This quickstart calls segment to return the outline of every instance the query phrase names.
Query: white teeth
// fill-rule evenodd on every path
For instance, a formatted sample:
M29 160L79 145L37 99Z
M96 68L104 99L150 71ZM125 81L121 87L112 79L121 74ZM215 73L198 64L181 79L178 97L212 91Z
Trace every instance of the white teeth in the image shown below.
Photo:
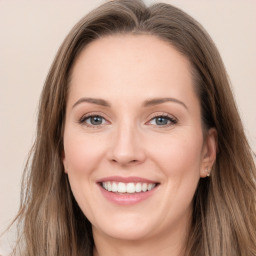
M134 193L135 191L135 184L133 183L128 183L126 186L126 192L129 193Z
M114 183L116 182L112 183L112 192L117 192L118 191L118 187L116 183Z
M105 182L102 182L102 187L106 190L110 192L127 193L137 193L149 191L153 189L156 185L155 183L139 183L141 182L136 183L132 183L114 182L109 181Z
M103 184L102 182L103 188L105 188L107 191L107 183L105 181Z
M119 182L117 188L117 192L121 193L125 193L126 191L126 187L125 183Z
M147 185L148 184L144 183L142 185L142 191L145 192L147 191Z
M112 186L110 182L107 182L107 190L111 192L112 190Z
M148 190L152 190L155 184L149 184L148 186Z
M142 187L141 183L137 183L135 187L135 191L137 192L141 192L142 191Z

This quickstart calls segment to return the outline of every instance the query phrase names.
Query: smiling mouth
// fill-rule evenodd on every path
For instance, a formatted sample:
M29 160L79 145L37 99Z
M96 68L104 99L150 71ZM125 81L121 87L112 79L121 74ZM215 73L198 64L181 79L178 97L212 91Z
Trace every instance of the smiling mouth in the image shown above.
M105 182L101 182L100 184L102 188L109 192L120 193L124 194L125 193L131 194L145 192L153 190L159 183L151 183L135 182L137 183L129 182L130 183L118 182L107 181Z

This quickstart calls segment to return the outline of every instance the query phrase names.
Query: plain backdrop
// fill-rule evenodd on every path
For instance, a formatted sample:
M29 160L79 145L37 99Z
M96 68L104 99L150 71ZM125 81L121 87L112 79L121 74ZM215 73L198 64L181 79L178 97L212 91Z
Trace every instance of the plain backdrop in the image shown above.
M0 234L17 212L19 204L20 183L23 169L30 148L34 140L38 100L46 76L57 50L64 38L76 22L89 11L104 1L98 0L61 0L0 0L0 140ZM164 1L179 7L197 19L207 30L215 42L222 56L232 84L234 93L249 141L254 151L256 151L256 105L255 101L256 91L255 77L256 73L256 0L170 0ZM9 246L6 237L2 242L2 250L6 250ZM148 4L156 1L144 1Z

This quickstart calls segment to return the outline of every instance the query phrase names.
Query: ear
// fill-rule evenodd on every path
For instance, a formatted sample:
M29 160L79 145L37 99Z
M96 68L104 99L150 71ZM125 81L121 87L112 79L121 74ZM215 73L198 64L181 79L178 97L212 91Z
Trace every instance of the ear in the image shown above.
M210 128L205 136L203 148L202 153L202 160L200 172L200 177L204 178L210 175L212 167L213 166L216 159L217 150L218 140L217 132L215 128Z
M67 173L68 173L68 169L67 162L65 155L65 152L63 148L62 157L62 161L64 168L64 172Z

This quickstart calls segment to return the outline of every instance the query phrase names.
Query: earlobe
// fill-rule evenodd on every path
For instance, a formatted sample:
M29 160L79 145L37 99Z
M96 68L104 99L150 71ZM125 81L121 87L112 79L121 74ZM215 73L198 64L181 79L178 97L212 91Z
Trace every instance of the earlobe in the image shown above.
M67 175L68 171L68 170L65 166L64 164L64 171Z
M206 168L205 171L205 173L206 177L210 177L211 173L211 169Z
M203 151L203 155L202 162L201 166L200 177L205 178L205 177L209 177L211 173L212 167L214 164L216 158L218 141L217 134L217 132L215 128L210 128L212 129L209 129L205 138L204 146Z
M68 170L66 161L65 154L64 150L63 149L62 156L62 161L64 169L64 172L67 173L68 173Z
M68 171L68 169L66 164L64 159L63 161L64 171L67 175Z

